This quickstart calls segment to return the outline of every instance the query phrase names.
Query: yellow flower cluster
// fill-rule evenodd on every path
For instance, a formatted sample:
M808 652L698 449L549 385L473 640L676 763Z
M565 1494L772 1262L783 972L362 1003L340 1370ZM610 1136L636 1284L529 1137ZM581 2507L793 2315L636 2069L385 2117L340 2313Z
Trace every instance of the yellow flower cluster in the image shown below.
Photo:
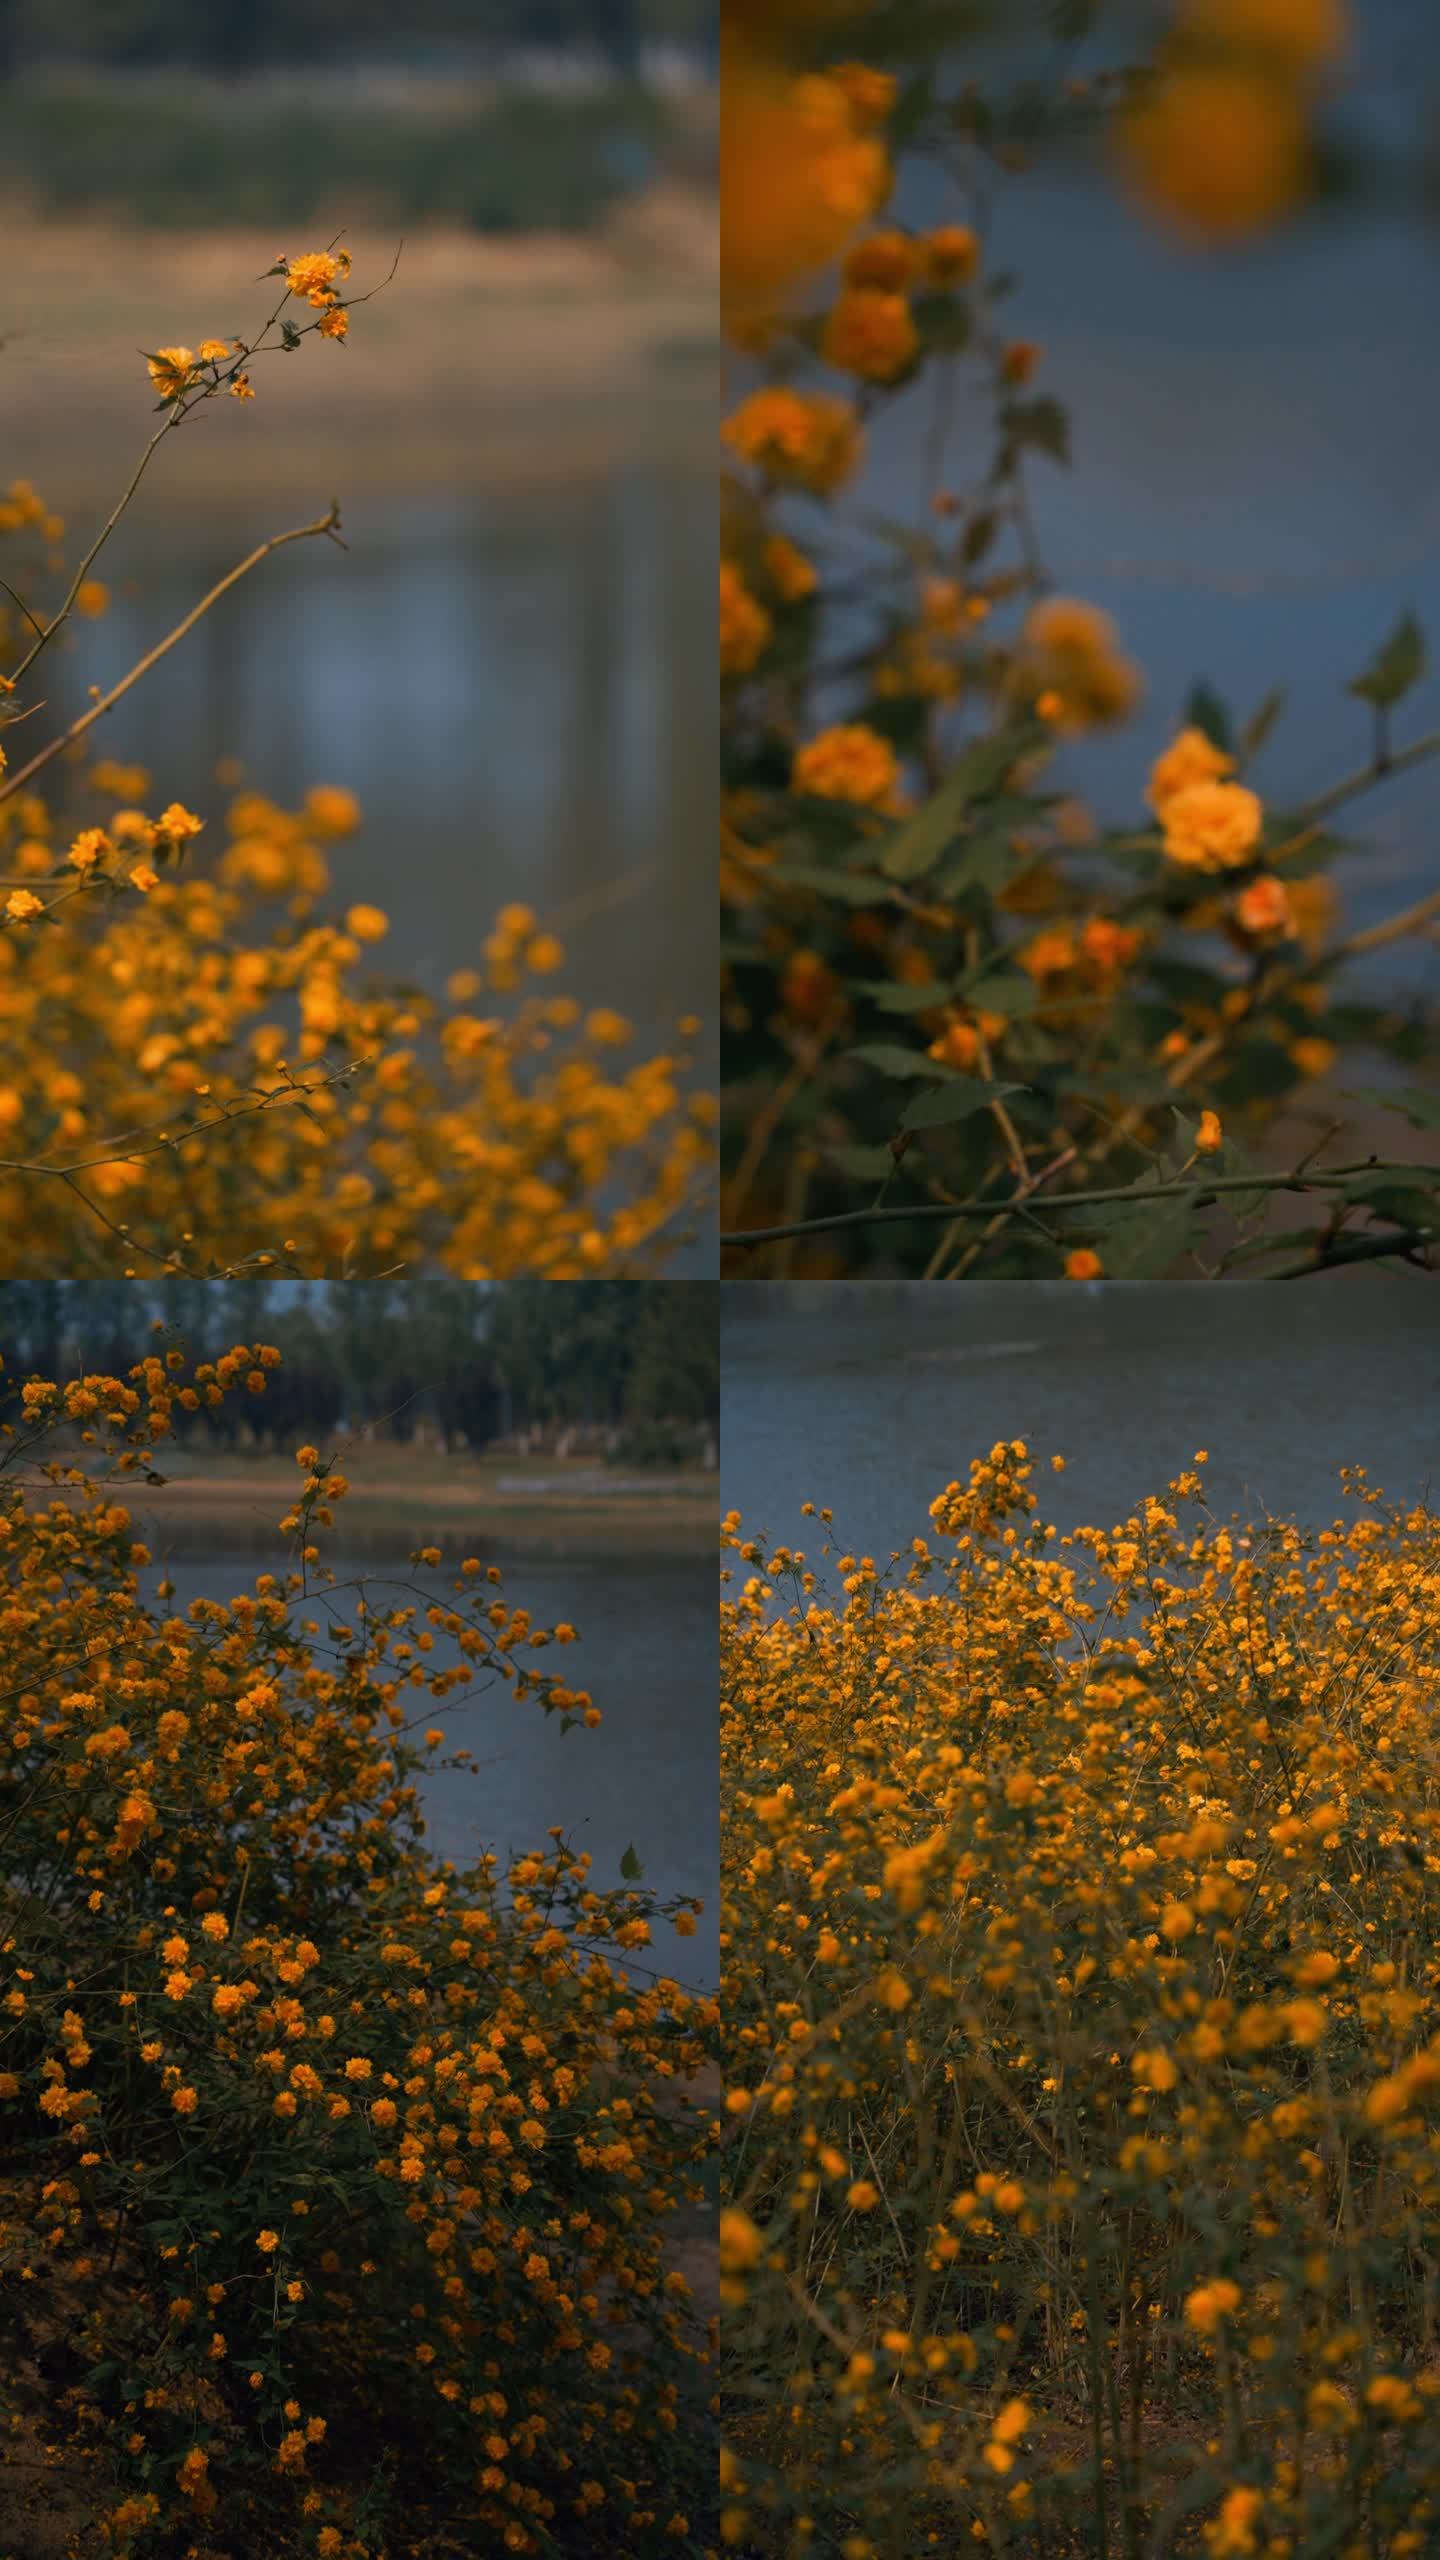
M741 324L769 315L801 277L826 264L883 202L891 186L888 156L878 132L893 99L893 83L869 73L847 76L846 66L797 76L771 51L768 28L757 44L752 33L727 19L722 48L721 248L723 293L728 318Z
M0 1971L0 2260L25 2272L23 2316L64 2341L63 2407L83 2409L98 2482L114 2481L109 2548L124 2551L151 2526L189 2544L196 2516L219 2515L267 2553L420 2553L435 2505L464 2513L475 2548L538 2555L584 2532L595 2507L637 2556L673 2549L686 2396L703 2387L707 2349L672 2249L676 2209L697 2204L714 2127L693 2086L713 2041L717 2007L664 1976L626 1971L657 1906L637 1890L600 1893L557 1829L532 1853L459 1871L425 1852L417 1791L445 1736L414 1737L417 1700L483 1695L573 1724L592 1721L590 1698L546 1669L569 1629L538 1627L476 1556L442 1585L340 1586L316 1543L345 1486L307 1446L273 1570L225 1601L143 1592L149 1556L118 1494L190 1411L265 1389L274 1349L242 1342L208 1363L157 1349L130 1368L9 1389L0 1455L0 1795L7 1809L7 1880ZM378 2408L396 2460L383 2488L367 2449ZM19 2285L0 2307L7 2365L15 2363Z
M456 971L444 1005L375 976L366 952L388 929L383 910L362 902L329 911L330 846L359 822L352 795L323 785L294 813L251 791L232 800L211 865L176 867L202 822L174 803L155 820L124 806L66 838L46 801L23 791L0 804L4 867L35 882L12 892L0 941L0 1218L10 1242L9 1270L229 1265L255 1253L310 1271L435 1259L471 1278L527 1269L562 1278L634 1263L696 1194L710 1156L710 1101L683 1095L684 1050L616 1072L610 1061L631 1036L621 1017L538 986L564 963L563 947L526 907L506 908L473 968ZM96 798L146 780L125 768L93 768ZM43 909L62 929L36 930Z
M928 1527L879 1558L845 1550L829 1512L804 1505L819 1551L758 1541L727 1520L722 1701L727 2336L738 2382L725 2469L727 2539L738 2549L1094 2549L1110 2482L1121 2481L1141 2549L1182 2506L1200 2550L1425 2552L1440 2525L1440 2373L1425 2348L1424 2269L1440 2241L1440 1969L1426 1917L1440 1876L1440 1779L1432 1743L1440 1642L1440 1520L1428 1506L1393 1507L1354 1470L1330 1527L1217 1517L1196 1464L1118 1523L1059 1532L1044 1522L1030 1448L1001 1441L932 1502Z
M1138 668L1121 653L1112 619L1098 608L1074 598L1055 596L1036 604L1028 613L1020 639L1013 677L1014 688L1063 734L1122 721L1133 709L1143 689Z

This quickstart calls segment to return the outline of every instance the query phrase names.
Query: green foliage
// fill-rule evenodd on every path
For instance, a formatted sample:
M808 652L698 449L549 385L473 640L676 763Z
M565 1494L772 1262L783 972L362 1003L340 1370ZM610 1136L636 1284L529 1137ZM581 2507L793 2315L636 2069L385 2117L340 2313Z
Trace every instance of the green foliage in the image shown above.
M386 226L445 220L488 233L587 228L620 198L664 138L665 110L636 88L592 100L506 95L489 105L427 114L338 107L323 97L280 106L234 106L66 88L0 95L0 155L6 190L51 215L103 215L173 229L234 222L266 231L323 223L326 218Z

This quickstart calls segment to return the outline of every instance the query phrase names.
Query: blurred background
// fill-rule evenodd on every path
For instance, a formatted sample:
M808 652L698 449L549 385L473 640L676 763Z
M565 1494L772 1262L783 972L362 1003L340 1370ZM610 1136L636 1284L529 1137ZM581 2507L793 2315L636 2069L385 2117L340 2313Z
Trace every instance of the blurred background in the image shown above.
M484 1287L441 1278L349 1283L220 1283L10 1282L0 1294L0 1418L15 1412L25 1376L122 1375L152 1348L213 1360L238 1341L281 1350L263 1396L238 1395L211 1414L177 1415L177 1437L157 1445L153 1467L119 1486L148 1546L147 1598L167 1584L180 1611L201 1597L225 1602L296 1562L278 1527L303 1481L293 1452L308 1443L351 1484L320 1547L351 1599L302 1606L320 1629L352 1613L358 1587L377 1611L452 1600L458 1561L469 1555L502 1570L504 1601L544 1629L569 1621L579 1637L558 1668L602 1710L598 1730L570 1729L498 1688L454 1693L432 1718L474 1765L457 1769L442 1752L421 1785L430 1849L457 1862L541 1846L554 1824L591 1855L596 1886L617 1886L630 1847L657 1894L699 1893L707 1906L689 1938L663 1924L643 1963L708 1988L719 1974L714 1554L718 1495L718 1303L706 1282L513 1282ZM442 1631L429 1658L436 1667L459 1659ZM420 1547L439 1551L434 1566L412 1561Z
M1064 81L1084 81L1098 106L1097 74L1149 60L1178 15L1170 0L900 0L855 22L854 44L905 77L948 34L956 73L980 88L1010 166L991 169L987 214L993 269L1011 275L1004 330L1040 348L1036 385L1070 412L1070 466L1037 455L1026 475L1037 546L1052 586L1106 608L1147 684L1138 712L1120 728L1075 742L1057 762L1057 787L1075 787L1105 823L1143 824L1142 782L1199 680L1220 693L1240 725L1276 684L1287 687L1287 705L1257 768L1257 785L1277 804L1306 797L1369 761L1369 715L1343 692L1408 609L1418 614L1440 669L1440 331L1440 11L1431 0L1349 0L1333 13L1309 0L1248 0L1236 22L1285 29L1333 19L1344 42L1326 70L1313 128L1313 182L1301 202L1236 238L1186 236L1122 183L1102 118L1062 99ZM1433 761L1374 790L1342 822L1365 846L1334 872L1351 922L1368 925L1435 886L1440 765ZM873 421L867 467L842 511L856 517L923 518L931 484L932 400L924 394L883 404ZM971 218L962 185L901 147L891 214L916 227ZM1370 980L1433 999L1440 990L1440 949L1393 947L1364 965ZM972 488L988 456L989 416L958 401L947 447L948 485ZM1440 687L1434 672L1403 705L1395 743L1435 727ZM1209 145L1222 195L1229 176L1227 135L1217 129ZM1175 186L1205 192L1193 168Z
M343 783L360 797L365 826L336 856L341 889L390 913L389 958L428 985L471 960L497 907L523 900L566 936L574 992L627 1013L646 1037L667 1044L679 1013L713 1015L713 432L716 400L715 35L708 0L410 0L404 12L366 0L0 0L0 185L7 239L0 322L8 464L66 518L71 561L120 491L154 422L141 349L255 328L275 296L264 270L345 230L360 294L401 264L383 295L354 314L350 340L255 364L254 403L211 402L168 442L101 564L114 600L54 664L47 721L118 675L253 543L342 499L348 554L321 542L293 545L245 582L104 726L103 752L150 767L157 790L216 820L239 779L291 804L315 781Z

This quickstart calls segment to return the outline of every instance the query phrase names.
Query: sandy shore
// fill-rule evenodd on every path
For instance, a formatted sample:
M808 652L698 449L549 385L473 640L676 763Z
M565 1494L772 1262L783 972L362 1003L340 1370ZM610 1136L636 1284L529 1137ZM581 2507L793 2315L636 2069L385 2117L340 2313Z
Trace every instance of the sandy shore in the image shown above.
M163 450L164 490L172 500L274 494L303 504L370 488L555 477L693 449L697 471L711 460L716 404L718 264L714 213L704 196L673 186L629 202L594 235L498 239L443 229L406 239L392 283L355 315L344 347L309 338L295 353L256 360L253 403L220 398L192 416ZM277 256L317 245L235 230L190 237L12 217L0 292L0 349L11 471L29 476L56 507L79 511L118 491L157 419L140 349L252 332L273 306L275 283L258 281ZM359 229L348 234L357 294L382 281L395 258L397 237Z

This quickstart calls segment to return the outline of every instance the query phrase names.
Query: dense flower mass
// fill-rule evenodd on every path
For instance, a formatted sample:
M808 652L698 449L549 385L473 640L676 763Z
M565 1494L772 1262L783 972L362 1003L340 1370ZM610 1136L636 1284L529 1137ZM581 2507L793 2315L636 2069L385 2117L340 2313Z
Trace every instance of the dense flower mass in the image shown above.
M416 1711L492 1689L500 1711L596 1723L591 1699L549 1666L574 1629L537 1627L477 1557L463 1560L445 1600L419 1580L439 1551L417 1550L412 1584L342 1586L320 1556L346 1481L307 1445L280 1538L293 1562L235 1595L179 1607L152 1574L123 1495L184 1409L263 1392L275 1352L241 1343L211 1363L155 1351L127 1372L12 1387L0 1456L0 1957L0 2313L7 2375L49 2340L36 2458L78 2466L115 2552L173 2552L209 2516L229 2549L364 2559L448 2551L637 2553L706 2548L705 2352L669 2242L676 2205L695 2197L713 2129L692 2088L715 2027L715 2004L639 1970L657 1905L639 1889L600 1895L564 1835L464 1872L426 1853L416 1787L445 1741Z
M1002 1442L932 1502L929 1528L886 1560L843 1552L829 1510L818 1514L819 1555L751 1538L731 1519L722 1655L727 2193L722 2239L729 2416L726 2537L755 2554L994 2549L1035 2558L1110 2549L1167 2559L1429 2553L1440 2530L1440 2397L1427 2276L1440 2240L1440 1971L1430 1917L1440 1862L1434 1704L1440 1668L1440 1521L1429 1507L1394 1508L1354 1470L1331 1528L1215 1517L1197 1464L1118 1524L1059 1533L1042 1523L1030 1451Z

